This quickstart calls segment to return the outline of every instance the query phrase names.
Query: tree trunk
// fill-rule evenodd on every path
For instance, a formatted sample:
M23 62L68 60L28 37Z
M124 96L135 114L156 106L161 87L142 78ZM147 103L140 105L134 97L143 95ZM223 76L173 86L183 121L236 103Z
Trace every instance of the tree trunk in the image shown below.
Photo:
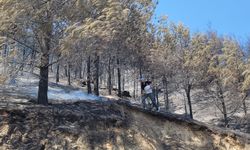
M103 78L105 78L104 75L100 75L100 72L99 74L99 87L101 87L102 86L105 79ZM99 66L99 68L100 68L100 67Z
M142 68L140 64L139 72L140 76L140 81L142 78ZM141 95L143 95L143 90L145 90L141 88ZM142 83L141 81L141 86L139 87L142 87Z
M59 54L57 55L57 59L58 63L57 61L56 72L56 83L59 83L60 81L60 65L59 60L61 56L61 54Z
M169 111L169 97L168 86L168 82L166 77L164 74L163 79L163 85L165 90L164 93L165 97L164 95L165 101L165 105L166 111Z
M4 51L2 56L3 60L3 74L7 74L7 69L8 65L7 61L8 63L7 57L8 59L8 52L9 54L8 50L8 46L7 41L4 45Z
M38 104L47 105L48 105L48 88L49 70L49 59L50 45L52 33L52 22L48 22L48 23L43 26L42 26L41 30L45 32L42 33L44 34L40 36L41 38L41 58L40 73L40 77L38 91L38 95L37 100ZM48 13L48 17L47 20L49 21L52 19Z
M82 79L83 79L82 73L83 69L82 70L83 63L81 58L81 62L79 68L79 78Z
M217 81L217 91L218 93L217 94L219 99L220 99L222 107L222 111L224 118L225 128L228 124L228 120L227 113L226 105L224 100L223 91L221 87L221 83L220 85L219 81Z
M71 85L71 66L68 62L68 85Z
M68 77L68 73L67 66L66 64L64 67L65 76Z
M188 113L187 108L186 97L185 93L183 97L185 99L183 100L184 102L185 115L187 116Z
M191 98L191 87L193 87L189 84L188 84L186 89L185 90L188 102L189 108L190 118L193 119L192 107Z
M95 95L99 96L99 65L100 59L99 55L96 54L95 69L96 69L95 76L94 89Z
M157 87L155 87L155 93L154 94L156 102L158 107L160 107L159 96L159 88Z
M134 84L133 93L133 97L135 100L136 96L136 81L137 83L136 78L136 73L134 73L134 77L133 81L134 79L133 84Z
M47 94L48 90L48 69L49 69L47 65L43 66L41 66L40 69L40 78L39 82L38 97L38 104L47 105L48 105L48 98ZM42 56L41 60L42 59L44 61L48 60L48 65L49 63L49 57L47 56Z
M227 112L225 103L224 98L222 99L221 100L223 108L223 113L225 125L226 127L228 124Z
M125 72L123 70L122 83L122 91L125 91Z
M122 96L121 89L121 76L120 65L120 61L117 57L117 68L118 82L118 96L121 97Z
M56 83L59 83L60 81L60 64L58 62L57 66L56 75Z
M48 105L48 94L47 96L48 90L48 83L49 65L49 58L50 46L51 38L50 40L52 33L52 23L48 23L44 25L43 28L45 32L43 33L46 35L42 35L41 54L41 59L40 72L40 76L38 92L38 104L47 105ZM49 18L48 19L49 21Z
M247 108L246 103L246 99L248 96L248 94L245 94L245 95L242 102L243 103L243 107L245 115L247 115Z
M92 93L91 84L91 58L89 55L87 63L87 84L88 94L91 94Z
M113 67L111 68L112 72L112 78L113 76L112 81L112 90L116 84L117 86L116 81L116 77L115 72L116 74L115 69L115 67Z
M74 71L74 79L77 79L77 74L78 72L76 68Z
M109 58L108 67L108 89L109 95L112 95L112 79L111 66L111 58Z
M82 77L82 79L85 79L85 75L87 78L87 63L83 63Z

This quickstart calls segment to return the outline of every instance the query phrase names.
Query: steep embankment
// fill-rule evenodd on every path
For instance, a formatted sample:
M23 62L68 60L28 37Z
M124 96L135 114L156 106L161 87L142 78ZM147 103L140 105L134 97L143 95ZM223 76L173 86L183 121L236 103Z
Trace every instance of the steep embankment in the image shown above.
M132 124L133 128L139 133L143 133L149 139L153 139L151 142L155 149L165 149L168 147L173 149L177 148L186 149L204 149L208 150L217 149L225 149L229 150L236 149L242 150L243 149L247 150L250 149L250 136L246 134L242 134L213 127L210 127L202 123L185 118L179 115L168 114L164 113L159 113L146 111L135 106L131 106L128 102L119 102L124 106L126 111L129 112Z
M186 120L178 116L148 112L122 101L116 102L97 102L92 101L86 102L78 102L71 104L56 104L46 107L35 105L29 102L21 103L18 101L9 102L1 102L0 117L0 149L77 149L81 150L86 149L134 149L138 150L165 149L243 149L249 149L249 137L228 132L210 129L202 124Z

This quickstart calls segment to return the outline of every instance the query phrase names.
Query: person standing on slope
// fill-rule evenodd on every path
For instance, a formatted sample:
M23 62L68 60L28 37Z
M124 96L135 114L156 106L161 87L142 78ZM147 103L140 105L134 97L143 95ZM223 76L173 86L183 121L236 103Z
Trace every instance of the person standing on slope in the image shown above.
M159 109L156 103L155 97L153 93L153 90L151 85L151 81L146 81L144 84L144 95L142 96L142 100L143 108L145 108L146 104L145 105L145 101L148 97L150 98L153 105L153 107L155 107L158 112L159 110Z

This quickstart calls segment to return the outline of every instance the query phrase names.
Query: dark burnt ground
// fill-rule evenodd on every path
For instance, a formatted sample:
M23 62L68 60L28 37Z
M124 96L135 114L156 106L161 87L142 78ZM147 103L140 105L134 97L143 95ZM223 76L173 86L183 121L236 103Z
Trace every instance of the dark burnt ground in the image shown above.
M78 150L87 149L144 149L142 150L158 148L159 149L186 149L184 144L175 139L168 140L167 142L160 140L160 137L148 136L147 131L151 129L143 128L143 132L132 124L133 119L129 111L124 109L124 107L115 102L109 101L87 101L71 103L64 103L57 102L48 106L44 106L36 105L33 98L23 95L23 93L17 89L9 87L1 87L0 90L0 149L24 149L35 150L46 149L50 150L57 149L80 149Z
M99 149L133 149L140 150L163 149L175 150L204 149L212 149L205 146L199 146L199 143L188 144L183 135L189 139L193 136L199 137L200 133L204 139L207 133L212 133L205 126L196 124L192 121L179 116L147 111L135 106L129 106L132 104L123 103L112 101L85 101L72 103L58 102L45 106L36 105L33 99L23 95L16 90L11 88L0 88L0 149L42 150L43 149L49 150L60 149L70 150Z
M24 105L22 104L9 104L10 107L1 108L0 113L1 129L0 146L9 149L42 149L42 147L49 149L56 145L69 149L73 148L76 149L80 149L75 142L79 140L82 136L82 142L91 146L101 146L112 137L112 132L114 128L127 128L127 118L121 112L118 107L111 104L96 102L89 102L69 104L54 104L50 106L40 106L28 103L22 107L13 108L12 105ZM66 139L71 139L72 143Z

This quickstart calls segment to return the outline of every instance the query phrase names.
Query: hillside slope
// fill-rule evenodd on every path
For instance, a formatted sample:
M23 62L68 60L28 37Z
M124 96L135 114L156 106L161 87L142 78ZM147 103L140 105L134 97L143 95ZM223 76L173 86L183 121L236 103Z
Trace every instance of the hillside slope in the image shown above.
M33 103L27 98L16 96L5 97L1 99L0 118L0 149L61 149L74 149L78 150L87 149L135 149L139 150L164 149L181 149L185 150L194 149L245 149L249 149L249 137L246 135L241 135L226 131L222 131L218 129L212 129L198 122L191 121L180 116L146 111L125 101L88 101L65 103L55 103L47 107L37 105ZM8 98L8 101L4 100Z

